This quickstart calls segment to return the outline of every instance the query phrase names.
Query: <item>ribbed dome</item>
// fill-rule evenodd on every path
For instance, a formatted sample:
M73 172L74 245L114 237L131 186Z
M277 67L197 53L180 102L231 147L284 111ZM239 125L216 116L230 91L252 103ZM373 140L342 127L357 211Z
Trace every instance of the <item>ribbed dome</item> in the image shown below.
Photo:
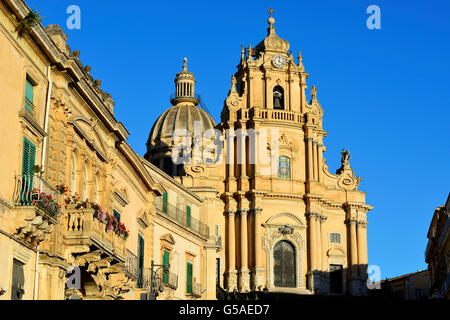
M151 130L147 144L147 151L149 152L153 149L158 149L164 146L169 147L171 146L172 134L175 129L187 129L189 132L192 138L194 134L194 126L197 121L201 125L202 135L207 130L215 127L215 122L209 114L201 108L196 106L191 103L187 103L185 104L178 104L165 111L158 119Z

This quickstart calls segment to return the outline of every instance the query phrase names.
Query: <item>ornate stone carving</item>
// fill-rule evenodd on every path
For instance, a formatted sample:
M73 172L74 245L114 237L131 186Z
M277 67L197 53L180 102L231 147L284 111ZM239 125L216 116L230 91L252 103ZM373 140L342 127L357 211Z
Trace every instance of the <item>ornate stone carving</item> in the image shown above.
M290 234L293 234L294 230L294 229L291 225L287 224L283 226L279 228L278 229L279 233L283 235L284 236L286 236Z

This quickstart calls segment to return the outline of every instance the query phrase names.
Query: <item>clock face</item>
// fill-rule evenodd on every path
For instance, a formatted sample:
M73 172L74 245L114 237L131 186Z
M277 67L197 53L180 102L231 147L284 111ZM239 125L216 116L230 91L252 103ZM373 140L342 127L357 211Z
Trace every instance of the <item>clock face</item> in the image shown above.
M280 54L276 54L278 55L273 56L272 62L275 67L278 68L283 68L286 64L286 57Z

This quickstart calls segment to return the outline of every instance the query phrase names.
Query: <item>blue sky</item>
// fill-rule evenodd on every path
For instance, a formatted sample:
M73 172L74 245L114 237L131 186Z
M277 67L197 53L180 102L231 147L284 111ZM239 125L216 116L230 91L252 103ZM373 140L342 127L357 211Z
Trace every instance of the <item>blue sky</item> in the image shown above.
M301 49L306 72L310 72L309 87L314 83L318 88L318 98L324 110L324 128L327 132L325 157L332 173L339 167L341 148L350 149L352 169L363 178L359 189L367 192L366 201L375 207L369 214L368 234L369 264L380 265L383 279L426 268L424 253L427 242L426 234L435 207L444 203L450 190L450 90L448 77L450 73L450 3L446 1L284 1L280 4L268 1L245 2L241 1L143 1L27 0L31 9L37 8L45 18L43 25L58 23L68 35L70 48L81 51L80 61L91 66L93 78L102 80L102 88L111 94L116 102L115 113L117 119L125 124L130 133L128 142L142 156L146 150L145 144L153 123L166 108L170 107L169 96L174 90L173 76L181 70L183 56L188 57L189 70L195 73L197 80L196 92L200 93L213 117L217 122L240 56L240 44L255 46L266 35L268 8L273 7L277 34L290 42L295 58ZM369 30L366 26L366 8L374 3L381 8L381 30ZM73 3L81 8L81 30L68 30L66 26L66 9Z

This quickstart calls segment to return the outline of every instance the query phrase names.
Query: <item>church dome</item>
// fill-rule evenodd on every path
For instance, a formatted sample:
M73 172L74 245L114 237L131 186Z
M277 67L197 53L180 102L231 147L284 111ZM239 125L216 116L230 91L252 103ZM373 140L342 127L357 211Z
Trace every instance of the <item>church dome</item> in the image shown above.
M147 143L147 151L145 158L161 168L169 174L177 175L178 169L174 170L170 163L171 152L173 147L172 138L173 132L178 129L187 130L192 141L195 135L203 137L205 130L214 129L216 125L212 117L198 105L200 101L199 96L195 94L195 77L191 72L187 71L186 58L184 60L183 71L177 74L175 80L175 93L170 100L173 106L165 111L157 120L152 127Z
M148 142L148 152L153 148L164 147L158 145L163 144L166 146L171 146L172 133L177 129L187 129L191 136L191 138L194 134L194 125L201 125L201 134L207 130L215 128L215 123L211 116L205 111L199 107L192 104L185 103L180 103L166 110L158 119L151 130Z

